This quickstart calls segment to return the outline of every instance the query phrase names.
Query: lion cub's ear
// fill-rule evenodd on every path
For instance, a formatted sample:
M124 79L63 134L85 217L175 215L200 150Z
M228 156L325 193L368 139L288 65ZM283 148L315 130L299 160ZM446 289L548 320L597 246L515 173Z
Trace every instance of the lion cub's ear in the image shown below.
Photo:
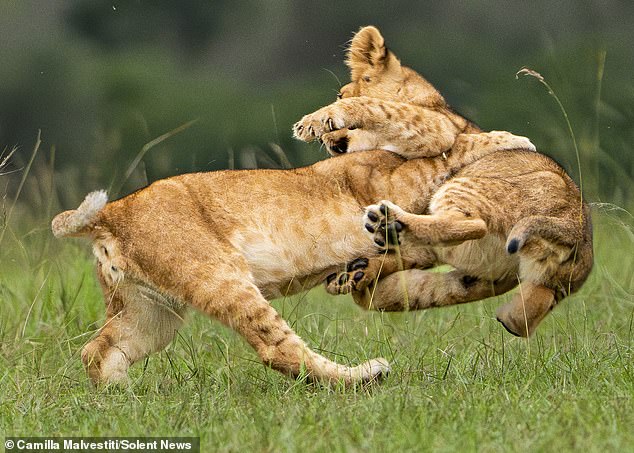
M387 48L383 37L377 28L373 26L367 26L360 29L353 37L347 54L346 63L351 71L351 79L355 81L362 77L364 73L370 70L381 70L386 69L388 65L399 62L396 58Z

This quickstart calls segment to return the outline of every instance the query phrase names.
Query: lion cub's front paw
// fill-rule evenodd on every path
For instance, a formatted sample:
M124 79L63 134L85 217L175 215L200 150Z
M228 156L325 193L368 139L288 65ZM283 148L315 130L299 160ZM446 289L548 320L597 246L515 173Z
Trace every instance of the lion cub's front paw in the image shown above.
M345 128L329 132L322 135L321 140L324 145L329 153L334 156L339 154L343 154L348 152L349 139L349 129Z
M346 269L342 272L330 274L326 280L326 289L329 294L336 295L340 295L347 294L353 291L361 291L368 287L373 279L365 272L368 267L369 262L367 258L357 258L346 265Z
M320 139L326 133L341 129L345 127L345 122L343 116L336 108L329 106L318 110L311 114L305 116L293 126L294 137L300 140L308 142L316 139Z
M367 206L364 221L365 228L372 236L374 241L382 250L391 249L401 244L401 233L404 229L405 225L399 218L404 212L401 208L389 201L383 200L379 204Z

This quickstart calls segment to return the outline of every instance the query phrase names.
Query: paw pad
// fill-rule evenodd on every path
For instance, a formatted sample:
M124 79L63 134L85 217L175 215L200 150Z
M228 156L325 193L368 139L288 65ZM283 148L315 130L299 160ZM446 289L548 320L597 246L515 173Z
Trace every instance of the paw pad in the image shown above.
M364 225L366 230L371 234L376 245L383 249L387 246L388 249L401 244L401 239L400 234L405 228L405 224L396 218L401 209L389 202L381 202L380 204L370 206L366 208L366 213L364 217Z
M369 261L365 258L359 258L347 264L345 270L339 273L330 274L326 279L326 288L329 293L334 295L343 294L347 294L353 291L357 291L365 289L371 280L366 277L366 273L363 271L367 268Z

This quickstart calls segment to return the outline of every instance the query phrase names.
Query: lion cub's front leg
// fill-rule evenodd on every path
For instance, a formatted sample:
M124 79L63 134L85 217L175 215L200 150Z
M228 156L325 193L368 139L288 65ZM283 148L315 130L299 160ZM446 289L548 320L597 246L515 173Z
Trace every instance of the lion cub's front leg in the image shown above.
M329 148L335 153L380 149L391 151L409 158L437 156L450 149L460 131L457 127L444 113L431 109L410 104L362 96L343 99L303 117L293 128L295 137L308 142L317 139L336 144L335 149ZM344 129L348 131L327 137L326 134Z
M380 261L376 258L371 259L365 258L357 258L346 265L344 270L340 272L331 274L327 278L325 284L327 293L334 295L343 295L355 291L359 291L364 289L369 286L373 279L377 277L380 267Z
M324 134L342 129L352 130L360 128L375 132L378 128L384 128L386 123L392 120L397 121L404 116L414 116L416 110L422 110L422 108L398 102L381 100L365 96L341 99L310 114L306 115L292 127L295 138L308 142L321 138ZM396 133L391 135L396 138Z
M328 152L332 155L363 151L380 149L387 150L392 150L391 144L386 143L380 135L375 132L364 129L351 129L345 128L323 134L320 139L325 146Z

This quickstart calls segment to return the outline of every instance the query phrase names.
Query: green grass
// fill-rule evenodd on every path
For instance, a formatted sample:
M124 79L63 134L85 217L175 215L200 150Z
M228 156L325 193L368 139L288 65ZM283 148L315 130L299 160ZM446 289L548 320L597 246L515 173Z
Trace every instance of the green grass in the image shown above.
M24 234L9 228L0 249L0 431L6 435L145 436L200 435L203 451L458 451L623 451L634 446L634 279L634 235L630 216L604 208L595 210L596 263L593 274L581 292L565 300L542 324L530 341L511 337L495 320L495 308L510 296L462 306L415 313L393 314L367 313L357 309L347 297L331 298L319 288L303 296L273 302L298 333L316 350L342 363L356 364L370 357L382 356L391 361L394 370L381 385L351 389L319 387L291 381L261 365L253 351L233 332L195 312L170 348L131 368L132 386L94 390L88 383L77 353L103 321L103 305L87 243L72 240L54 241L44 220Z

